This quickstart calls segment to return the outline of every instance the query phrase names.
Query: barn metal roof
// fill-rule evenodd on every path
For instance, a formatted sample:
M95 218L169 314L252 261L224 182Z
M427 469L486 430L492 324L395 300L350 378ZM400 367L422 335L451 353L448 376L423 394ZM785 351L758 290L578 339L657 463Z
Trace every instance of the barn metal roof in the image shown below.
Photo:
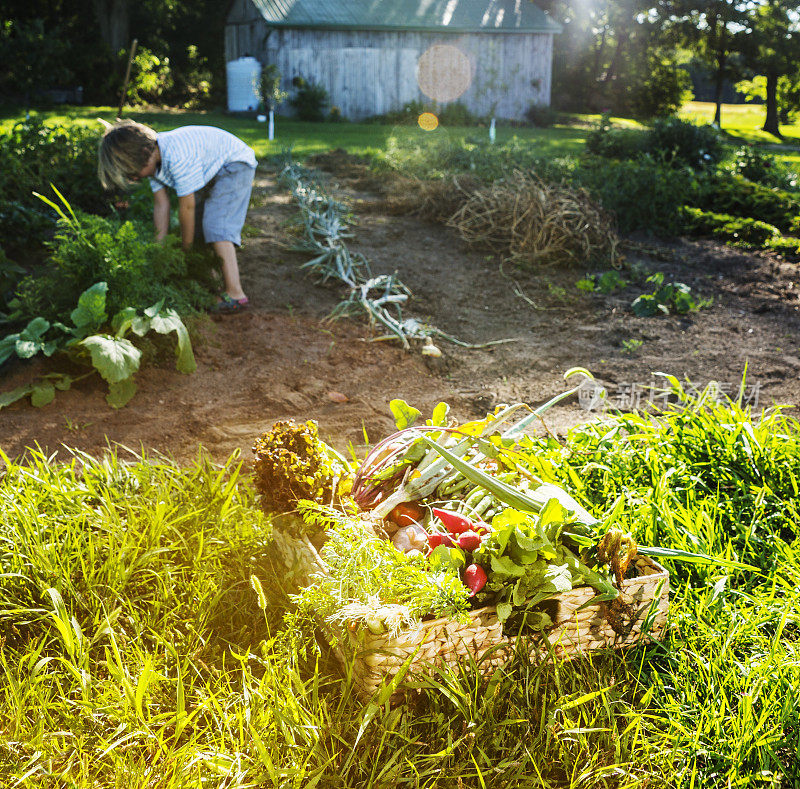
M530 0L252 0L268 25L283 27L308 27L329 29L398 30L445 32L493 32L504 33L561 32L561 27Z

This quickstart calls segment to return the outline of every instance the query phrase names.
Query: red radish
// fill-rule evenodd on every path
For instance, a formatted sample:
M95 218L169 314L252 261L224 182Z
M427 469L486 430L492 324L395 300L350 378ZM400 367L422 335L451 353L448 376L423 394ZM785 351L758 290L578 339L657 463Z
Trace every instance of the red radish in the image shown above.
M487 577L486 573L482 567L473 563L466 567L464 574L464 583L470 591L470 598L477 593L484 587L487 581Z
M481 538L479 534L472 530L461 533L456 542L459 548L465 551L474 551L481 543Z
M488 523L481 521L477 521L474 526L474 530L480 535L484 535L489 533L492 531L492 527Z
M453 547L454 543L452 537L447 534L436 533L428 536L427 540L429 548L432 549L440 545L444 545L447 547Z
M457 513L437 508L432 508L433 515L438 518L448 531L452 534L456 535L473 529L473 524L470 519Z

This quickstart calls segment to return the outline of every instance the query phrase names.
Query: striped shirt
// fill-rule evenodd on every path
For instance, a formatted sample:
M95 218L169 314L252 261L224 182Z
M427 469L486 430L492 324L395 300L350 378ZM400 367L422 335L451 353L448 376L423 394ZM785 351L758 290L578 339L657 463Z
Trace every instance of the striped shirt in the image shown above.
M150 180L152 191L156 192L166 186L174 189L180 197L196 192L208 183L224 165L234 162L242 162L255 168L257 163L253 150L237 137L224 130L210 126L185 126L166 132L157 132L157 142L161 157L159 169Z

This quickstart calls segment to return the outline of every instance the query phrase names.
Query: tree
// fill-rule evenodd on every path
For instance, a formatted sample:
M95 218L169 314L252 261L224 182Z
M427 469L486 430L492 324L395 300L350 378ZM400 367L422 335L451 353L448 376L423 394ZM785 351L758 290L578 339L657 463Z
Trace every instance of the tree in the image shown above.
M797 51L800 46L800 35L795 28L791 15L796 9L796 3L784 0L762 0L761 4L751 10L752 35L748 52L748 61L755 73L764 77L764 95L766 106L766 117L763 130L781 138L780 125L779 91L782 87L787 98L793 93L800 73L798 68ZM784 115L788 114L790 107L785 107Z
M0 94L22 99L26 106L42 91L54 86L54 74L68 81L72 73L63 65L67 59L67 46L63 40L63 32L56 27L47 29L41 19L28 22L16 22L8 20L0 26L0 90Z
M726 80L736 80L742 77L745 64L741 54L747 43L750 20L746 4L743 0L674 0L665 6L676 39L692 50L697 58L712 70L714 85L715 107L714 124L721 126L721 110L723 90Z
M584 0L536 0L538 4L563 26L563 33L554 39L553 91L554 101L560 108L578 111L610 111L616 114L631 114L641 117L668 115L676 110L685 96L689 78L675 63L675 46L665 37L666 17L652 0L599 0L589 3Z
M121 50L128 47L130 40L130 9L129 0L93 0L94 9L102 40L112 55L116 55Z

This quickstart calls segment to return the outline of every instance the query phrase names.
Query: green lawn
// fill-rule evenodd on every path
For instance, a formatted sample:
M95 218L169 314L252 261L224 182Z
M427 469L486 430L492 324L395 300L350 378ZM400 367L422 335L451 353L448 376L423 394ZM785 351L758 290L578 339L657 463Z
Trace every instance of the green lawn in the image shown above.
M190 124L212 124L229 130L252 146L260 158L267 158L291 146L296 159L337 148L343 148L354 154L368 156L376 151L385 149L390 138L394 137L400 142L435 140L444 137L477 137L489 135L485 127L440 127L430 133L416 126L349 123L311 123L282 118L276 120L276 139L268 142L266 125L251 118L235 116L219 111L209 112L194 112L178 110L125 111L125 116L163 130ZM782 126L786 147L781 146L777 139L761 130L764 118L764 107L759 105L723 105L722 129L730 134L745 141L768 144L788 161L800 164L800 124ZM545 155L561 156L580 152L591 125L599 120L599 115L575 114L569 116L570 125L560 125L547 129L513 127L501 124L497 130L497 139L502 142L513 137L530 141ZM32 111L32 115L55 123L70 121L92 126L100 117L111 121L116 113L116 108L97 106L67 106L53 110ZM689 101L681 111L680 116L700 123L709 123L713 119L714 104ZM23 118L24 114L18 107L0 109L0 130L6 129ZM615 125L626 128L645 128L632 119L612 118Z
M727 133L755 143L780 144L780 140L762 130L765 118L766 109L764 105L746 104L723 104L722 109L722 121L721 128ZM715 105L710 102L688 102L680 112L681 117L700 123L709 123L713 121ZM800 147L800 123L780 126L786 144Z
M235 134L254 148L258 157L263 158L277 154L291 146L296 159L342 147L355 155L369 155L378 150L385 149L389 138L394 137L401 141L439 139L443 136L488 136L488 129L478 127L440 127L432 132L426 132L416 126L407 126L349 123L312 123L280 118L276 120L276 140L268 141L266 124L251 118L234 116L221 112L190 112L178 110L159 111L125 111L125 117L147 124L158 130L167 130L177 126L195 124L210 124L224 128ZM575 116L579 120L588 122L577 126L559 126L551 129L517 128L500 125L497 130L497 140L502 141L515 137L532 140L543 152L559 156L579 152L583 145L592 116ZM75 122L87 125L95 124L97 117L112 121L117 109L109 107L67 107L56 111L31 112L32 116L45 118L52 123ZM0 112L0 130L6 129L23 118L23 113L15 109Z

